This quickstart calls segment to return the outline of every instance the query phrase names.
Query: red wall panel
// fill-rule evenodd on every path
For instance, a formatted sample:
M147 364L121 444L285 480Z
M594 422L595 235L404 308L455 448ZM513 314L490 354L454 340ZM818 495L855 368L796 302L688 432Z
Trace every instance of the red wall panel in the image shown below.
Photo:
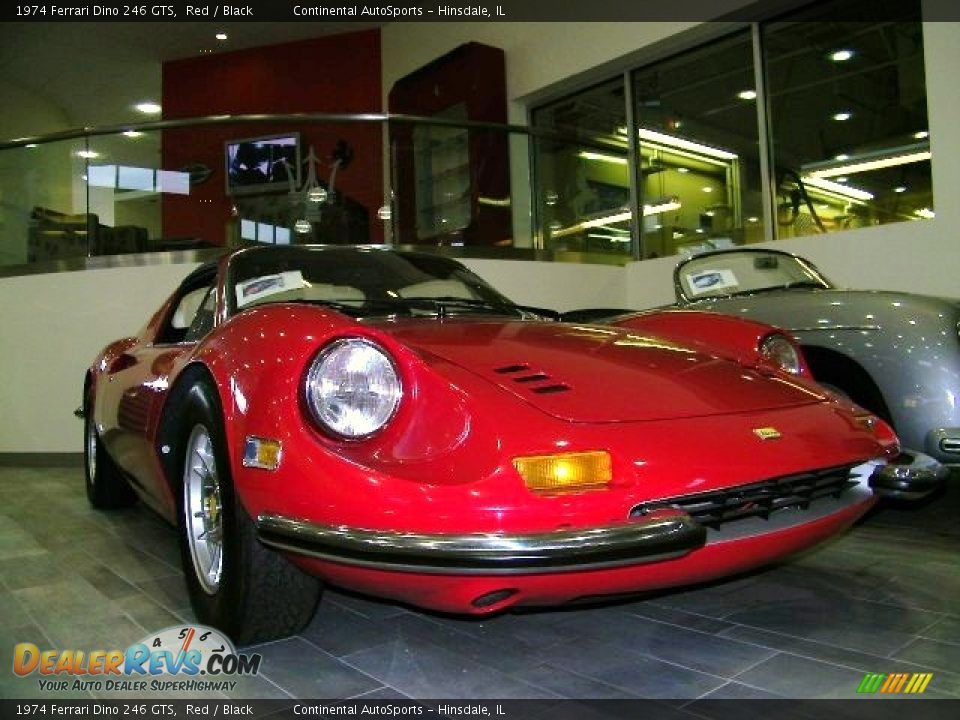
M379 29L375 29L277 45L164 62L162 84L164 119L181 119L225 114L286 113L365 113L381 111L381 53ZM201 163L214 171L207 181L192 187L190 196L163 196L163 233L166 238L199 238L215 244L224 244L226 224L231 220L233 201L225 192L224 144L226 140L295 131L300 132L304 159L311 144L320 160L327 161L338 139L345 139L355 152L351 164L336 173L336 191L365 206L370 216L371 242L382 242L383 232L375 213L383 202L382 175L383 159L380 125L302 123L278 125L250 124L163 131L162 168L174 170ZM322 180L328 179L329 164L322 162L319 173Z

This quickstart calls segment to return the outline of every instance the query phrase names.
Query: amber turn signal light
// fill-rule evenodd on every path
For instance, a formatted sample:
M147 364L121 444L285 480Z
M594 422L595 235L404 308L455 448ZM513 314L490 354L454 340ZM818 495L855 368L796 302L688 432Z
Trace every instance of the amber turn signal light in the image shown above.
M538 492L560 492L604 488L612 481L612 465L610 455L602 450L551 455L519 457L514 459L513 464L529 489Z

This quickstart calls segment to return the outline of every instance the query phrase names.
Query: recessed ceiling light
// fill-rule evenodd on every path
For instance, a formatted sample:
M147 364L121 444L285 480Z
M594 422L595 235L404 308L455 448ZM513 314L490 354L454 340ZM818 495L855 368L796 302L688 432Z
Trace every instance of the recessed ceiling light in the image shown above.
M759 220L759 218L755 216L752 216L747 218L747 222L752 223L757 223Z
M157 103L150 101L145 101L134 105L135 109L140 112L146 114L158 114L162 112L162 107Z
M685 167L678 167L677 170L678 173L685 174L689 172L689 169Z
M121 133L125 136L129 138L135 138L140 137L144 134L140 131L128 130Z
M94 151L88 150L81 150L76 153L79 158L91 159L99 157L99 153Z
M836 155L834 159L838 161L843 161L849 159L850 155L843 153Z
M835 113L831 118L836 121L845 121L849 120L852 116L852 112L843 111L845 112L841 112Z
M847 49L841 49L831 53L829 56L829 59L834 62L843 62L851 59L855 55L854 51Z
M35 143L29 143L24 146L26 148L35 148L39 146Z
M907 187L905 186L898 186L893 189L893 192L898 193L903 193L907 191Z
M846 176L839 176L834 178L835 183L836 182L843 183L849 182L849 178Z
M228 35L223 32L219 32L215 34L215 38L219 41L225 41L228 39Z
M929 132L927 131L919 131L915 133L914 132L913 137L916 139L925 139L929 137Z
M744 90L738 93L737 97L743 100L752 100L756 99L757 95L756 91L751 89L747 89L749 90Z
M709 186L706 186L702 188L703 192L708 193L709 193L713 192L713 188Z

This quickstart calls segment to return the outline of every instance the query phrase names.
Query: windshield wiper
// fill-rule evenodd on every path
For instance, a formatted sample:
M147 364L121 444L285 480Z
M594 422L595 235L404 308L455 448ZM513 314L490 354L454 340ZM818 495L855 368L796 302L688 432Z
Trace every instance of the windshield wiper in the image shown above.
M441 297L405 298L398 299L394 302L416 309L431 309L436 311L439 317L444 317L449 314L451 310L467 310L480 313L487 313L499 315L519 316L523 319L530 319L530 316L555 320L559 319L559 313L551 310L518 305L508 302L501 302L478 299L471 299L448 296Z

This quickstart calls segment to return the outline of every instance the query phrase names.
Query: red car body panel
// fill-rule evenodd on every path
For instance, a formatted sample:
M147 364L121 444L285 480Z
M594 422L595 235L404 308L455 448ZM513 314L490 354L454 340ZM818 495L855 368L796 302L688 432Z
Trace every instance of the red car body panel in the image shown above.
M896 439L885 425L866 427L858 410L830 399L806 378L789 376L768 364L755 349L772 327L708 313L655 313L632 318L619 327L472 318L357 321L328 308L290 303L263 305L227 317L224 260L218 278L217 328L197 344L156 344L159 329L174 309L172 297L137 336L109 345L91 368L88 380L95 390L94 419L108 451L144 500L170 520L176 519L179 478L171 476L163 427L181 381L199 371L210 377L218 389L234 487L250 518L270 513L317 524L398 533L537 533L629 522L632 509L644 503L890 457L897 452ZM489 612L502 607L498 602L479 609L470 603L480 595L507 587L519 591L503 603L550 604L582 597L659 588L710 579L766 563L816 543L846 527L867 510L873 499L865 498L826 517L755 536L708 544L678 559L578 572L540 572L503 577L389 569L290 555L297 564L336 584L445 611ZM368 337L393 357L405 394L391 423L370 439L348 441L328 436L309 418L303 394L304 378L316 354L333 339ZM606 450L612 458L613 480L606 489L550 494L529 491L513 465L514 457L591 450ZM243 466L244 439L253 436L278 440L283 447L281 465L273 471ZM776 428L781 436L774 441L758 438L757 428Z

